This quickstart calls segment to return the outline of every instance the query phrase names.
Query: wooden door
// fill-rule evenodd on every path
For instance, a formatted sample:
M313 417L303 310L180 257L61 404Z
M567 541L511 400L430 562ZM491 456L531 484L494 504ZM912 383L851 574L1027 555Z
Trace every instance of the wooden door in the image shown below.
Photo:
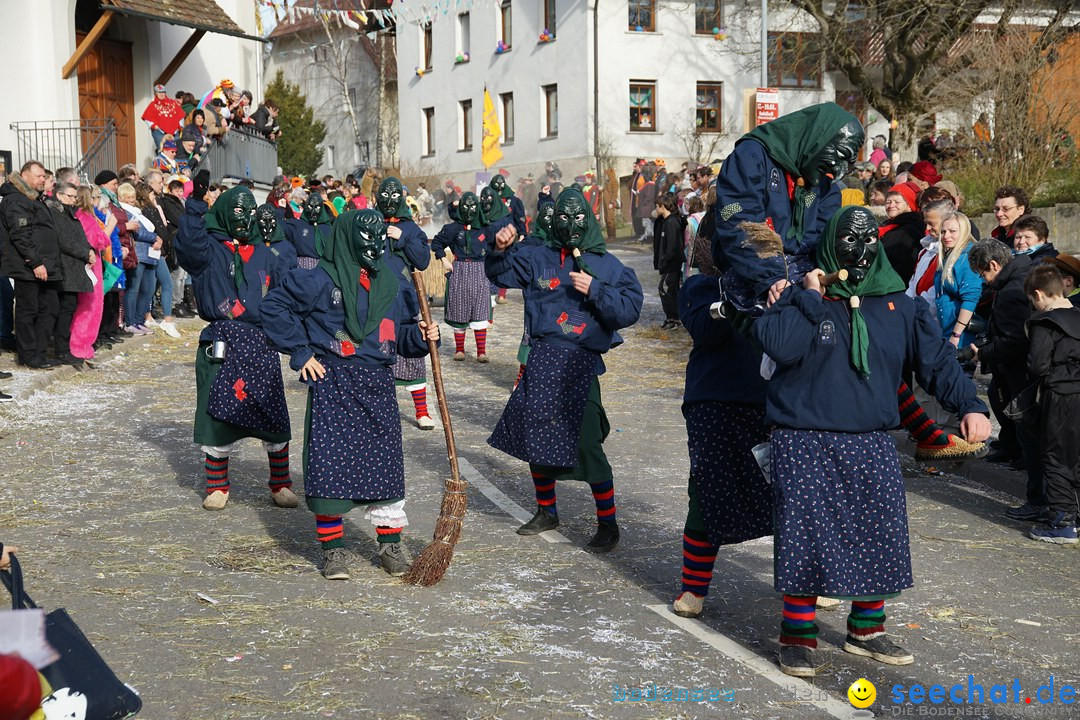
M77 71L78 77L80 118L84 120L111 118L116 125L116 167L136 161L135 132L137 120L134 114L133 94L132 55L130 43L101 39L80 61ZM84 131L82 140L84 153L97 134ZM76 43L81 42L84 33L76 33Z

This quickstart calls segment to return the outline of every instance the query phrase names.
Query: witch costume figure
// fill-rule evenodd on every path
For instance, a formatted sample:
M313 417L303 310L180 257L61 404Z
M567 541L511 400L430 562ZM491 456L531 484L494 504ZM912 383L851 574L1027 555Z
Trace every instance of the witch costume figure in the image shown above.
M365 517L376 527L381 568L394 577L406 573L411 559L400 538L406 524L404 462L392 368L398 356L421 357L428 353L427 339L438 340L438 328L416 323L412 309L418 304L411 284L386 263L386 226L379 211L368 209L342 213L335 221L317 269L291 272L263 302L269 338L281 353L290 355L290 366L309 387L305 427L304 468L306 506L315 514L316 536L324 552L323 576L332 580L349 578L349 554L344 547L343 515L359 505L365 509Z
M492 225L488 225L480 209L480 200L474 193L466 192L462 196L456 209L457 218L443 227L432 240L432 249L448 275L445 322L453 328L455 343L454 360L461 361L465 359L465 346L466 330L471 327L475 336L477 362L488 363L486 351L487 332L492 316L491 285L484 273L484 258L492 245L495 233L512 222L504 206L497 203L503 214ZM446 255L448 249L452 251L454 258L452 262Z
M537 500L536 515L516 531L522 535L534 535L559 527L555 481L575 479L589 483L596 506L598 529L585 549L599 553L611 551L619 541L612 470L601 445L611 430L601 400L598 376L605 371L602 355L622 342L616 330L632 326L639 318L644 295L635 273L606 251L602 232L583 195L573 188L562 191L555 206L554 228L548 244L533 246L513 242L515 230L509 227L498 235L496 248L486 257L487 275L497 286L523 289L531 349L525 370L488 442L493 447L529 464Z
M771 470L775 508L774 572L776 590L783 594L779 665L786 674L808 678L817 672L815 599L819 594L852 600L844 651L894 665L911 664L915 657L885 635L884 601L913 586L903 477L895 444L888 431L899 424L895 389L906 364L919 382L949 410L962 417L961 430L970 441L981 441L990 433L987 411L970 379L962 371L951 346L943 341L928 304L905 295L905 286L880 250L875 219L866 207L847 207L831 217L817 250L817 268L804 276L802 288L786 288L777 302L754 324L753 335L778 366L768 384L766 416L771 432ZM822 289L820 275L848 269L848 279Z
M270 494L277 507L297 507L298 499L291 489L289 462L290 424L278 354L267 340L261 310L265 297L289 269L285 263L257 238L255 199L249 189L239 186L222 193L208 213L205 200L210 174L202 170L196 177L174 244L179 263L191 277L200 317L210 324L201 331L195 364L197 399L193 438L205 454L206 492L203 507L208 510L222 510L230 495L229 459L244 437L260 439L268 456Z
M256 228L259 240L270 249L272 254L281 258L281 262L290 269L296 267L296 252L294 246L285 239L282 217L282 210L270 203L265 203L256 209Z
M334 219L319 192L311 192L301 207L299 218L284 219L284 229L285 237L294 246L297 262L296 267L309 270L317 267L321 254L321 249L329 236Z
M499 173L492 178L489 184L511 215L513 224L519 235L525 236L527 232L526 213L522 202L507 184L505 176Z
M427 236L412 219L412 214L406 203L406 194L400 180L394 177L388 177L382 181L376 192L375 200L377 209L382 213L387 224L387 263L391 270L408 278L413 270L425 270L430 262L430 242ZM404 388L412 396L417 426L423 430L429 430L435 427L427 405L427 371L425 358L407 358L399 354L393 369L396 385ZM418 305L414 310L414 316L418 316L420 311Z
M742 312L752 318L760 316L788 284L797 283L810 268L827 220L841 207L840 189L833 182L847 173L848 166L856 157L866 135L858 120L833 102L801 109L758 127L739 140L718 174L716 185L716 226L712 244L714 259L722 272L720 314L731 317ZM896 392L902 425L917 442L916 460L960 461L984 456L989 450L983 443L968 443L962 438L947 433L924 412L907 384L901 381Z
M753 447L768 442L765 420L766 384L759 371L761 351L750 343L728 318L715 318L709 310L720 298L717 271L704 244L695 253L702 273L687 278L678 295L679 317L694 342L686 368L682 410L686 424L690 466L688 507L682 538L682 586L673 604L673 613L685 617L699 617L710 588L714 565L720 547L772 535L772 492L753 454Z

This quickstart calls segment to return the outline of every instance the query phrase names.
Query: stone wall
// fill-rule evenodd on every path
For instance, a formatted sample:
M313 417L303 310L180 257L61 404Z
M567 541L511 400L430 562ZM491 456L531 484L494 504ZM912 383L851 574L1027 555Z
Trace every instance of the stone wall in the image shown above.
M1049 239L1059 251L1080 256L1080 204L1069 203L1043 208L1035 208L1034 213L1043 218L1047 223L1050 234ZM992 214L984 214L972 220L979 229L981 237L989 237L991 231L997 224Z

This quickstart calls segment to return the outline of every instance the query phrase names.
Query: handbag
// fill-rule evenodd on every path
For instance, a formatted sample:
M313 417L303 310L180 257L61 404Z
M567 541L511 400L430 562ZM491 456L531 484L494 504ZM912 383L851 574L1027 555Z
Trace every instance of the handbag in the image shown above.
M1016 422L1033 422L1038 411L1039 407L1038 395L1041 387L1041 380L1030 384L1013 397L1003 412L1006 417Z
M60 659L40 671L54 692L42 701L43 706L48 702L64 709L61 717L79 720L118 720L135 716L142 707L141 699L133 690L118 679L65 610L56 609L46 615L46 640L60 655ZM0 571L0 580L12 595L12 610L37 609L37 604L24 592L21 567L16 557L11 555L11 571Z
M107 293L114 288L124 271L112 264L103 260L103 293Z

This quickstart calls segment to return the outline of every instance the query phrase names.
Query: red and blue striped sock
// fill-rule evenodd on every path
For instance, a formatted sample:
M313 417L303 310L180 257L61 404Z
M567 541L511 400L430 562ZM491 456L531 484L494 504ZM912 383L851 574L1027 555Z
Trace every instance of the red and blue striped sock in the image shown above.
M507 295L507 288L500 288L498 292L498 297L502 299L505 299Z
M534 485L537 503L541 507L547 510L551 515L557 515L556 491L555 489L556 481L540 473L533 471L531 474Z
M205 471L206 475L207 495L216 491L230 492L230 483L228 475L229 460L228 456L220 458L207 454L205 456Z
M454 329L455 353L459 353L464 354L465 350L465 344L466 334L464 329L460 330Z
M476 346L476 351L478 356L486 354L486 349L487 329L474 329L474 334Z
M284 447L277 451L267 451L270 474L269 485L272 492L276 492L284 488L289 488L293 485L290 478L289 455L289 445L287 442Z
M377 526L376 529L378 543L399 543L401 540L401 535L403 528L399 527Z
M682 592L689 592L700 597L707 596L711 583L718 547L709 543L707 535L701 531L684 530L683 543Z
M818 628L815 621L816 615L816 596L795 596L784 593L780 641L781 645L797 645L812 648L817 648L817 640Z
M322 515L316 514L317 537L322 547L327 549L344 547L344 535L343 516L339 515Z
M417 418L428 416L429 414L427 402L427 387L425 386L415 390L410 391L414 404L415 412Z
M905 382L901 382L897 392L898 400L898 407L901 424L908 433L922 446L945 446L949 444L949 437L935 421L928 416L916 399L913 392Z
M857 601L853 601L847 621L847 631L849 636L862 640L869 640L885 634L885 615L883 609L885 600L869 601Z
M522 378L526 368L526 364L519 364L519 371L516 378L514 382L515 389Z
M614 493L613 480L610 479L600 483L590 484L591 489L596 506L596 511L598 522L612 525L616 525L616 509L614 497Z

